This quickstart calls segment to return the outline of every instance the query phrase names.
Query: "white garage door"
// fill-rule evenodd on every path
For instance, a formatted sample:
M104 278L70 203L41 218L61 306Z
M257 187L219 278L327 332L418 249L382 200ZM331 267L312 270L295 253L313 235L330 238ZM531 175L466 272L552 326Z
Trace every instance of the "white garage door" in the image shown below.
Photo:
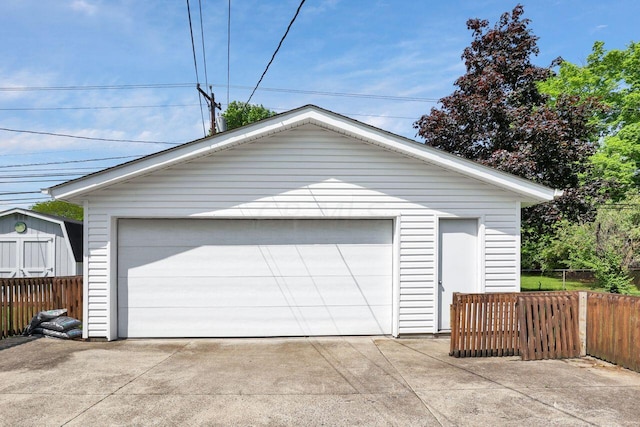
M392 278L392 222L387 220L173 220L123 219L118 222L118 332L120 337L205 337L351 335L391 334Z

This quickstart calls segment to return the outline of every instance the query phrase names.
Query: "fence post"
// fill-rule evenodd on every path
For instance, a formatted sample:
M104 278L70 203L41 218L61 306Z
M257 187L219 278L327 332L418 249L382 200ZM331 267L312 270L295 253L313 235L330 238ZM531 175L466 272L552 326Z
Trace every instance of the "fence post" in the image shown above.
M584 291L578 292L579 296L579 312L578 316L579 324L580 355L582 357L586 356L587 352L587 302L588 294Z

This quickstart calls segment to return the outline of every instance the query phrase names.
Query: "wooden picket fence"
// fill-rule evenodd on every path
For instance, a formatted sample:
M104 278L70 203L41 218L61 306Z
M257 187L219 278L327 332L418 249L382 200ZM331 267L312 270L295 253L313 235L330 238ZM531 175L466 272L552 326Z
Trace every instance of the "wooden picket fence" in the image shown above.
M578 318L579 302L578 293L571 293L536 295L520 295L517 302L518 318L520 333L520 340L519 344L520 354L523 360L533 360L579 357L580 353L579 325Z
M518 293L468 294L454 293L451 308L451 355L459 357L511 356L519 354L519 347L518 324L516 309Z
M520 355L524 360L569 357L577 357L580 353L580 344L578 336L578 294L574 292L537 292L533 293L454 294L451 309L451 340L450 355L457 357L475 357Z
M587 354L636 371L640 373L640 297L588 292L587 309Z
M8 279L0 278L0 339L13 335L19 335L29 323L33 316L40 311L62 308L66 308L69 316L83 321L83 300L82 295L83 283L82 276L63 277L13 278Z

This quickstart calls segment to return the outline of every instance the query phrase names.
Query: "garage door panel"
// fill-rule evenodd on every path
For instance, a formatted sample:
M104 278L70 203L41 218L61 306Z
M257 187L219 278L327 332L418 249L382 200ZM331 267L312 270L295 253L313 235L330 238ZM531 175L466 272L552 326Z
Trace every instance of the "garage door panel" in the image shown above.
M333 277L334 276L325 277L314 277L315 285L324 302L328 305L336 306L345 305L360 305L365 306L368 304L391 304L392 294L391 289L386 284L390 283L391 276L386 277L382 276L364 277L355 278L351 276Z
M297 246L299 252L304 262L309 275L313 276L320 275L340 276L349 275L349 271L342 257L337 245L319 245L315 246Z
M330 306L329 310L333 319L340 319L336 323L340 326L340 330L337 335L356 335L379 334L391 334L391 306Z
M298 245L289 246L287 245L259 245L261 255L274 275L288 277L293 277L308 276L308 272L298 249Z
M371 276L391 276L392 272L392 266L390 261L392 258L392 249L391 245L338 245L341 255L349 269L350 273L356 276L364 275Z
M368 276L362 275L357 277L359 288L366 297L368 303L372 305L386 305L391 306L392 302L392 290L390 284L392 281L392 276Z
M214 242L218 245L267 245L276 243L280 245L311 244L348 244L356 241L362 244L391 244L392 236L392 223L388 220L332 220L320 219L284 220L272 219L250 220L216 219L213 227L211 219L121 219L118 226L127 228L128 232L119 234L119 247L137 246L142 241L153 247L161 246L167 243L166 235L171 232L171 243L176 246L202 246Z
M266 307L260 311L247 307L193 308L187 311L177 308L131 308L126 315L121 317L118 333L120 337L240 337L275 336L341 335L389 334L391 329L391 312L389 307L383 306L363 307L353 306L325 307ZM136 322L130 322L129 318L135 318Z
M202 336L276 336L358 334L387 334L391 332L392 279L392 222L388 220L120 220L118 224L118 302L119 334L123 337Z
M170 305L177 307L230 307L237 306L239 300L246 306L260 307L265 306L282 306L287 304L287 296L282 291L282 287L274 277L194 277L187 280L168 277L156 277L151 280L139 281L120 277L119 281L120 285L119 298L119 308L132 307L155 307L168 305L166 295L172 295Z
M130 308L127 315L129 319L120 317L119 328L119 337L226 337L279 336L296 336L305 335L304 331L291 310L280 307L266 307L261 310L249 307L192 308L187 311L173 306L172 308ZM266 323L265 318L270 319Z
M209 245L190 249L167 246L159 248L142 247L138 248L131 247L126 249L120 258L119 271L127 271L129 277L165 276L190 277L201 275L205 272L210 275L219 277L256 276L262 277L271 276L272 272L262 255L259 247L251 246L213 246Z

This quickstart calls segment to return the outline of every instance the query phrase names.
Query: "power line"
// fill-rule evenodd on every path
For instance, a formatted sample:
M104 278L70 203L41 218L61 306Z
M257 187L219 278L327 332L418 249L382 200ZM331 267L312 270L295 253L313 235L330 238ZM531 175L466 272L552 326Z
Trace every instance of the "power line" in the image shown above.
M389 95L381 95L357 93L339 92L320 91L277 88L260 88L259 90L265 91L304 94L327 96L344 97L356 98L375 99L398 101L405 101L424 102L435 103L439 102L439 99L418 97L412 97ZM248 88L245 86L236 86L236 88Z
M9 181L0 181L0 183L7 184L25 183L30 182L60 182L65 180L57 179L35 179L37 180L33 180Z
M65 164L78 163L92 162L108 160L126 159L129 158L140 157L144 155L133 155L131 156L123 156L109 157L89 159L75 160L66 161L50 162L32 163L13 165L4 165L0 166L0 169L5 168L11 168L32 166L53 165Z
M206 60L205 46L204 39L203 20L202 15L202 1L198 0L199 6L200 23L201 31L201 41L203 57L203 64L205 76L205 84L207 87L209 86L208 81L207 69Z
M439 99L435 98L405 96L389 95L382 95L359 93L306 90L283 88L258 87L255 91L263 91L326 96L389 100L394 101L405 101L435 103L439 102ZM43 87L0 87L0 91L28 91L51 90L105 90L116 89L163 88L189 88L193 87L193 83L178 83L174 84L148 84L130 85L108 86L77 86ZM254 86L236 85L229 85L230 88L252 90ZM225 88L225 85L212 84L213 87L218 87ZM195 105L193 104L188 104L184 106Z
M0 91L9 92L34 91L68 91L103 90L125 90L136 89L183 88L192 87L194 83L160 83L152 84L135 84L113 85L82 85L60 86L18 86L0 87Z
M24 178L40 178L55 177L59 177L80 176L86 174L84 173L78 172L80 173L39 173L31 174L9 175L0 175L0 179L12 179L21 180Z
M67 110L94 110L117 109L126 109L149 108L161 108L184 107L191 107L198 106L198 104L166 104L162 105L143 105L121 106L101 106L61 107L26 107L4 108L0 108L0 111L44 111Z
M146 141L140 140L118 139L91 137L84 136L64 134L48 132L28 130L23 130L0 127L0 131L12 132L17 133L22 133L42 135L71 138L87 140L103 141L110 142L124 142L135 143L158 144L175 145L179 145L179 143L175 143L159 141Z
M30 194L39 194L42 192L38 191L24 191L20 192L0 192L0 196L11 195Z
M301 9L305 2L305 0L301 0L301 1L296 11L285 32L280 41L271 58L261 76L256 85L252 91L250 96L245 105L248 105L251 100L253 95L262 81L274 59L289 32L289 31L297 17Z
M195 43L193 34L192 23L189 0L186 0L188 15L189 28L190 32L194 65L196 77L196 84L199 85L199 77L196 56ZM200 108L202 121L203 131L204 136L206 136L206 132L204 116L202 104L202 99L200 95L198 95L199 100L200 104Z
M230 29L231 21L231 0L228 1L227 32L227 89L227 106L230 102L230 95L229 97L230 92L229 87L230 89L230 45L231 33Z

